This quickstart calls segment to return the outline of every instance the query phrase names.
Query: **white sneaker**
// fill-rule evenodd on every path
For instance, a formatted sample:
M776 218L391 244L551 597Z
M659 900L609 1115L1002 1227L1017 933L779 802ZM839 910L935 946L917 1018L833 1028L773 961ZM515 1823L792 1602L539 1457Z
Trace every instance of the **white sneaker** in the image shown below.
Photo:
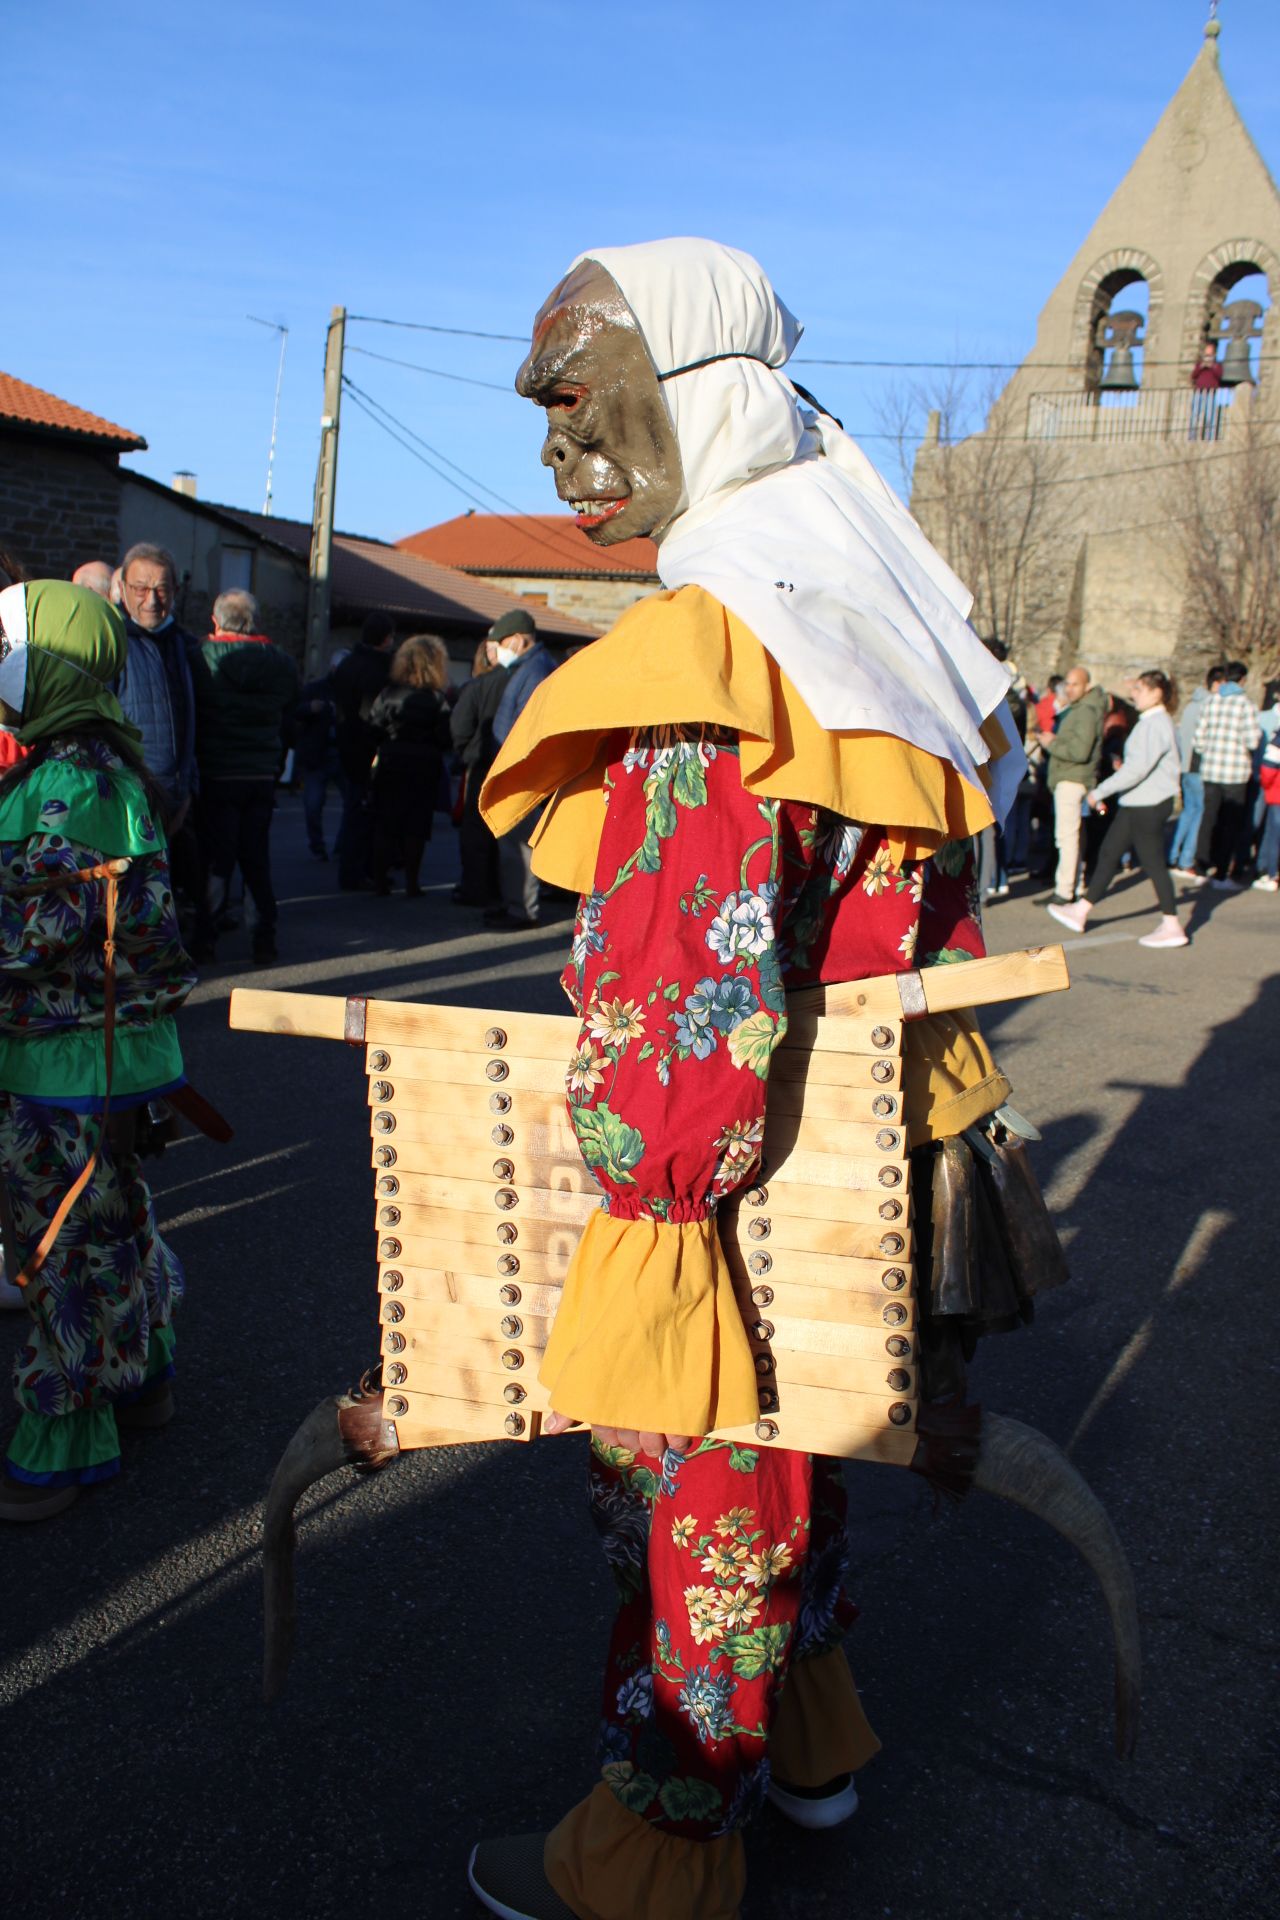
M1261 875L1252 884L1253 890L1259 890L1273 892L1280 890L1280 878L1273 876Z
M1140 938L1138 944L1150 948L1181 947L1189 944L1188 936L1181 925L1161 925L1151 933Z
M1077 902L1064 906L1048 905L1047 912L1059 923L1080 935L1084 932L1088 914L1088 903Z
M851 1775L844 1775L825 1788L814 1790L796 1790L771 1779L767 1792L770 1802L794 1824L811 1831L830 1829L848 1820L858 1808L858 1796Z

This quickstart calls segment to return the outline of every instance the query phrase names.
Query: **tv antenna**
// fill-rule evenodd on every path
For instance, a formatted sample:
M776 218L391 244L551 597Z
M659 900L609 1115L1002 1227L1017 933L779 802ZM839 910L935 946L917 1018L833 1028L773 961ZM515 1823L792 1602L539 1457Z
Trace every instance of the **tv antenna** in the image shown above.
M263 513L267 518L273 513L273 473L276 450L281 391L289 328L285 324L261 319L257 316L247 315L248 320L280 334L280 350L276 381Z

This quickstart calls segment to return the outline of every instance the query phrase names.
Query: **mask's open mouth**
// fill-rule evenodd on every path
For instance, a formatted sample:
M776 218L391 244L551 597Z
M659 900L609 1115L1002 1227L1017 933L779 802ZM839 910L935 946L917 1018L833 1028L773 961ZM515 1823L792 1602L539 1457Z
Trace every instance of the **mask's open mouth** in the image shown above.
M630 494L619 499L598 499L572 500L566 503L573 507L577 525L584 530L598 527L615 517L627 506Z

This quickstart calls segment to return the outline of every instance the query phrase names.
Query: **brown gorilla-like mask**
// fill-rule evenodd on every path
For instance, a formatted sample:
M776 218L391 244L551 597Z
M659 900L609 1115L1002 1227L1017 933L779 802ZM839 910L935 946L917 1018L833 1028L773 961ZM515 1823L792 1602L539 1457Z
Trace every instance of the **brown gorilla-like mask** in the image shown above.
M531 349L516 378L517 392L546 409L547 433L540 458L553 471L558 497L576 509L577 523L595 544L606 545L661 530L677 511L684 485L680 454L655 367L635 319L612 276L598 262L584 261L572 270L547 299L536 318Z

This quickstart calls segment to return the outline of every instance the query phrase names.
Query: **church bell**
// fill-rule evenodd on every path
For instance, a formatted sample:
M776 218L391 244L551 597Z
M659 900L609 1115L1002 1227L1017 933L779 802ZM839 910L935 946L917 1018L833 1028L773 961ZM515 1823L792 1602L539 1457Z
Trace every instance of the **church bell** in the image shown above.
M1134 366L1133 349L1142 344L1140 336L1144 316L1134 310L1104 314L1099 320L1095 334L1095 346L1109 354L1109 359L1099 383L1100 390L1110 392L1139 390L1140 380Z
M1265 311L1258 302L1242 299L1230 303L1223 308L1218 337L1227 341L1222 363L1222 384L1228 387L1254 382L1250 356L1250 342L1261 334L1257 324Z

